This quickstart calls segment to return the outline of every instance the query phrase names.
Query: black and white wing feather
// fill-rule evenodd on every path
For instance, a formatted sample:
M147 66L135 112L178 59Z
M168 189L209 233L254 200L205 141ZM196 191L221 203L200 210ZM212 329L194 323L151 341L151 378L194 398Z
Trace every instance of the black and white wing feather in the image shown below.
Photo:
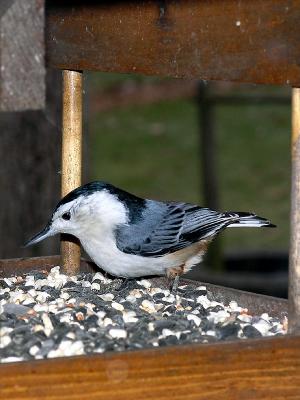
M208 209L185 203L159 203L153 202L147 210L147 215L138 223L127 228L121 228L117 234L117 242L118 246L123 252L142 256L155 257L162 256L184 248L202 239L212 237L231 223L238 221L238 215L233 213L221 213Z

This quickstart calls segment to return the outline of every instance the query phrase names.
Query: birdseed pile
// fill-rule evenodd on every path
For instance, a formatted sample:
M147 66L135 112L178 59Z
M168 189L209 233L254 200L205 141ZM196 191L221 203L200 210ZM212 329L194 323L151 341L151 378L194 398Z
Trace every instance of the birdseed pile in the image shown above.
M190 343L208 343L222 340L254 338L265 336L284 335L287 330L287 320L280 320L265 313L259 316L248 315L248 310L241 307L233 300L227 305L210 300L205 286L179 285L176 297L166 289L152 286L151 280L143 279L124 281L117 279L112 280L105 277L99 272L92 274L81 274L70 277L60 273L59 267L53 267L50 272L32 272L22 276L0 279L0 362L8 362L114 351L120 351Z

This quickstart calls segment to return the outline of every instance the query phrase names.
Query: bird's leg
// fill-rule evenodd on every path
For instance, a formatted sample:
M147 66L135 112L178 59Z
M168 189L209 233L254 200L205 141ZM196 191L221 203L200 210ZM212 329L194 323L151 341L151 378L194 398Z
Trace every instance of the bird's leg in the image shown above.
M183 266L171 268L167 270L167 278L169 279L170 283L170 291L176 298L179 281L180 277L184 272L184 266L182 265Z
M180 275L176 275L173 281L173 284L171 289L171 293L175 296L177 295L177 291L179 283Z

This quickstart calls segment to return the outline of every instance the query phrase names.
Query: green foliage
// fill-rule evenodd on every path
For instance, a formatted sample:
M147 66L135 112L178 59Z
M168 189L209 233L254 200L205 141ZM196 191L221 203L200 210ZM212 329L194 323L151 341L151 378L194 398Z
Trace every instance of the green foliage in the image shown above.
M259 106L220 107L217 112L218 152L220 173L221 201L222 207L226 209L236 208L235 209L251 211L268 218L278 225L277 229L268 230L262 229L254 232L250 229L240 230L228 230L226 236L226 243L231 247L245 247L255 249L284 249L288 248L289 228L290 181L290 110L288 106L261 105Z
M138 195L150 198L180 200L202 204L199 150L199 133L197 108L195 102L182 100L146 106L117 109L94 116L90 122L91 138L90 154L92 158L92 179L102 179L124 188ZM289 229L289 214L290 168L289 164L290 110L288 106L260 105L241 105L231 106L223 105L216 108L217 159L219 172L220 202L223 210L253 211L260 215L271 219L279 228L271 230L264 229L258 230L251 229L228 230L225 234L226 249L286 249L288 245Z

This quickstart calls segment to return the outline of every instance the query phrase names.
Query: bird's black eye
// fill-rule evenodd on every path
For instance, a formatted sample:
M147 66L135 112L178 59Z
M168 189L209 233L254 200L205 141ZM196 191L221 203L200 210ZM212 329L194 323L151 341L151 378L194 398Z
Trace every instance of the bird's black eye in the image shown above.
M65 212L67 213L62 214L62 218L65 220L70 220L71 216L70 212Z

